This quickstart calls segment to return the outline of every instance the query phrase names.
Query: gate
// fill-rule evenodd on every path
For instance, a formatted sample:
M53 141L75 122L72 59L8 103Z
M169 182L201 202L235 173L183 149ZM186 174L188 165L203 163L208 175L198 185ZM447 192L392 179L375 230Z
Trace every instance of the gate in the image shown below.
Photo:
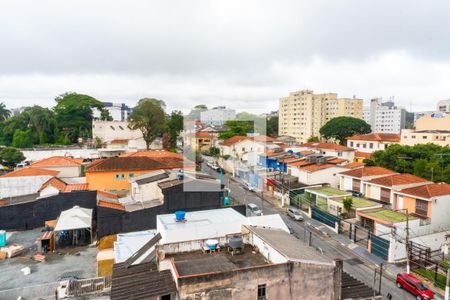
M312 217L312 218L321 222L333 228L335 228L337 222L340 228L340 224L341 220L340 218L322 210L316 207L311 207Z
M372 234L370 234L371 248L371 253L382 258L386 260L388 260L390 244L390 241Z

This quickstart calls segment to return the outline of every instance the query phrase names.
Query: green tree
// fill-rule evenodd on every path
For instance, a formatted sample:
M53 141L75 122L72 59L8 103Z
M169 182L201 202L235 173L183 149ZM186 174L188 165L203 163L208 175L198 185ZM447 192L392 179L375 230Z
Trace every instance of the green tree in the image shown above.
M189 113L186 117L187 120L199 120L200 118L200 114L203 110L204 111L208 110L207 106L203 104L201 104L194 106L194 107Z
M353 198L349 197L347 197L343 199L343 206L347 213L348 212L351 210L351 209L353 205Z
M267 135L272 136L278 136L278 127L279 119L276 115L276 117L268 117L266 120L266 129Z
M100 110L103 106L101 102L90 96L76 93L71 93L63 96L55 107L54 109L56 116L56 121L58 129L62 132L64 132L71 142L76 142L79 137L92 137L92 125L93 113L92 109L96 108Z
M3 148L0 152L0 159L4 165L11 167L15 166L18 163L24 160L26 158L25 157L22 152L15 148L11 147L5 147L7 148Z
M147 149L149 149L151 144L156 138L161 137L164 131L165 127L165 115L162 107L150 100L148 101L140 101L138 105L133 110L129 116L129 127L134 130L139 130L142 132L144 140L145 140Z
M161 107L164 111L166 109L166 105L165 101L159 99L153 98L143 98L138 101L138 105L143 102L151 102L156 105Z
M13 137L12 146L16 148L30 148L33 146L33 142L32 133L30 130L24 131L17 129L14 133Z
M319 137L315 136L312 136L308 138L307 141L308 142L320 142L320 141Z
M220 149L216 147L212 146L214 147L210 147L209 151L209 155L215 157L219 157L220 153Z
M363 120L357 118L342 116L331 119L319 131L322 137L326 139L333 139L338 140L340 144L344 145L347 138L353 135L360 134L366 134L371 132L371 126Z
M101 108L100 111L100 120L105 121L113 121L113 117L110 115L109 111L105 108Z
M239 121L234 120L230 121L226 121L225 124L228 128L229 129L225 132L219 134L219 139L226 139L239 135L244 136L248 134L246 133L251 133L255 130L254 129L253 121Z
M183 122L184 118L182 112L180 111L174 110L176 111L172 111L171 115L167 118L167 128L170 139L170 148L174 148L176 147L177 139L180 133L183 129Z
M7 119L11 116L11 111L7 109L4 103L2 103L4 102L0 103L0 121L5 121Z

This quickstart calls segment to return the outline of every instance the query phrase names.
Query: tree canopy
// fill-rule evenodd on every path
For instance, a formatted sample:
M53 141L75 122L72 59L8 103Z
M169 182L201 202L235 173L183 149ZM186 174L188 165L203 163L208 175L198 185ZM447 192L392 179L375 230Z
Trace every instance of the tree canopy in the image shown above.
M200 114L203 110L204 111L208 110L207 106L203 104L199 104L199 105L194 106L186 117L187 120L199 120L200 118Z
M4 102L0 103L0 121L5 121L7 119L11 116L11 111L7 109L4 103L2 103Z
M371 160L367 160L367 164L388 168L400 173L410 173L423 178L437 182L445 182L450 183L450 147L442 147L431 143L429 144L419 144L412 146L404 146L396 144L390 145L386 150L374 152Z
M65 94L59 101L55 108L57 126L60 131L65 133L71 142L76 142L78 137L91 137L92 133L92 125L93 113L92 109L96 108L100 110L104 107L101 102L90 96L76 93L71 93L69 94Z
M174 110L176 111L172 111L170 117L169 115L166 122L167 124L167 129L169 137L169 142L170 148L175 148L176 146L177 139L180 133L183 129L183 125L184 118L182 112L180 111Z
M266 129L267 135L272 136L278 136L278 126L279 120L278 116L274 117L268 117L266 120Z
M129 127L134 130L139 130L142 132L144 140L145 140L147 149L149 149L151 144L156 138L161 137L164 132L165 128L165 114L163 108L152 100L146 100L144 101L140 101L138 105L132 111L129 116Z
M0 159L3 165L5 165L11 167L15 166L18 163L24 160L26 158L25 157L22 152L17 149L10 147L5 147L7 148L3 148L0 152Z
M371 132L371 127L364 120L356 118L344 116L340 116L332 119L325 124L319 131L322 137L326 139L333 139L338 140L340 144L344 145L347 138L353 135L360 134L367 134Z
M231 121L226 121L225 124L228 128L229 129L225 132L219 134L219 139L226 139L239 135L244 136L248 134L246 133L252 133L254 130L254 126L253 121L243 121L229 120Z

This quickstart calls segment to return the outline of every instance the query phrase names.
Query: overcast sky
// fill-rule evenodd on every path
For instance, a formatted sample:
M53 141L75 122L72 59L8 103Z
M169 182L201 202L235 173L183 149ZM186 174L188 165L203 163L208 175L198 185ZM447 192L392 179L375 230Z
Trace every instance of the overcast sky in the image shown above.
M12 1L0 0L0 99L9 107L32 105L53 106L55 96L68 90L91 95L102 101L123 102L133 106L141 97L155 97L165 100L169 110L176 109L188 110L192 105L203 103L209 106L226 105L241 110L258 110L262 112L278 109L278 99L292 91L307 88L319 92L336 92L343 97L361 96L366 102L373 97L393 98L398 104L414 111L434 109L438 100L450 98L450 1L383 0L371 1L352 0L266 1L259 0L211 1L180 0L72 1Z

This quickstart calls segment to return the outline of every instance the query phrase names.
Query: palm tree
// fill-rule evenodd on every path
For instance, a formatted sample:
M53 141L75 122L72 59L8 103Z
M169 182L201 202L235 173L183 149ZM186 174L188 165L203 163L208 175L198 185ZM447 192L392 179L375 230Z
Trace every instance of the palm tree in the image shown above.
M7 109L4 103L2 103L4 102L0 103L0 121L3 121L7 119L11 116L11 111Z

